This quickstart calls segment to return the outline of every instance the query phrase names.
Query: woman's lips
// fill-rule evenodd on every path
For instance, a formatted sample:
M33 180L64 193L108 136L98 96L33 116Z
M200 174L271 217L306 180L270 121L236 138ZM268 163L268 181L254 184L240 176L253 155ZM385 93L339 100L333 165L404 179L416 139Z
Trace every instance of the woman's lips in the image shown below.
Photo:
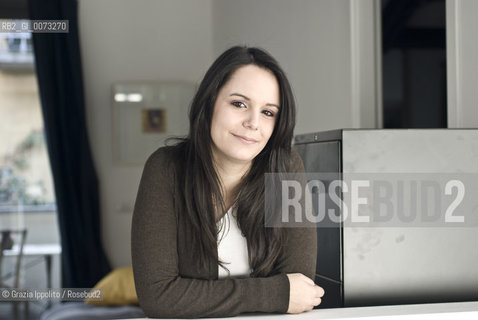
M243 136L234 134L232 135L237 138L242 142L246 144L253 144L258 142L257 140Z

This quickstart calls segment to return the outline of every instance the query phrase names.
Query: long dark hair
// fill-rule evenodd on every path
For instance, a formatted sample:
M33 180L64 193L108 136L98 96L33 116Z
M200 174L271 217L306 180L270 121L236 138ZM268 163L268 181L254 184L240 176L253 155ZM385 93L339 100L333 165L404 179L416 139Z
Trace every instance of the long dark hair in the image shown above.
M225 212L225 206L221 191L221 185L213 164L211 130L211 120L216 99L220 90L238 68L247 65L256 65L273 73L279 85L280 97L280 108L272 135L263 150L256 156L248 173L241 181L236 202L238 224L247 241L249 256L249 263L252 269L251 276L267 276L275 273L274 264L278 257L283 240L280 228L264 228L264 172L287 172L289 163L295 120L295 104L291 87L283 70L272 56L262 49L250 47L236 46L227 50L216 59L206 73L191 104L189 117L190 129L188 137L178 144L184 161L181 165L183 174L179 178L179 185L185 198L178 202L179 210L186 212L186 216L190 221L192 235L197 248L196 254L202 263L206 263L208 257L222 264L217 255L217 243L218 231L215 220L215 213L218 208Z

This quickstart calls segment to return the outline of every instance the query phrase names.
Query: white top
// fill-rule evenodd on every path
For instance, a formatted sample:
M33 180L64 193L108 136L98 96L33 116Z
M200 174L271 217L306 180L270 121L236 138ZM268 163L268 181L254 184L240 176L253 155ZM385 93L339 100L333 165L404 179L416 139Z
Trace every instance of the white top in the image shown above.
M232 206L222 218L217 223L218 229L220 230L218 236L218 253L219 261L222 261L227 270L219 265L218 268L218 275L219 279L230 277L248 277L252 271L250 268L248 260L248 251L246 238L242 234L237 222L234 206Z

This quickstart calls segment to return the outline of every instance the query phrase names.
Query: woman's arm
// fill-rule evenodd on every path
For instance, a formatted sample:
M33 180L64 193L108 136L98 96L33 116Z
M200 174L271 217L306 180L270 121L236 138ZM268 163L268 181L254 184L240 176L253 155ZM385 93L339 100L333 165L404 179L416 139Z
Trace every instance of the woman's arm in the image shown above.
M317 249L317 241L316 224L306 221L306 216L302 213L303 221L298 228L298 224L283 224L285 238L285 242L278 263L279 272L288 274L290 286L289 302L288 313L299 313L313 309L313 307L321 303L321 299L325 291L314 283L316 269ZM291 179L299 180L304 192L307 180L305 174L302 160L296 151L292 149L291 164L289 172L293 173ZM300 203L304 212L303 191Z
M140 304L148 317L161 317L187 318L232 316L245 312L287 312L289 299L289 280L285 273L266 278L256 278L209 280L184 278L179 275L177 242L177 227L176 216L173 209L174 187L171 158L164 148L154 153L147 161L140 184L133 217L132 228L132 257L136 288ZM304 268L291 260L284 259L284 271L298 272L309 270L309 267ZM295 241L301 240L295 237Z
M300 224L303 227L298 227L291 222L290 227L284 224L283 229L285 237L285 242L281 256L278 262L280 272L285 273L301 273L313 280L315 279L317 252L317 232L315 223L305 221L303 214L304 222ZM303 189L302 195L303 195L306 182L307 182L303 163L298 153L292 148L291 158L290 173L295 173L294 177L301 180L301 185ZM302 206L302 210L305 210L303 199L300 202Z

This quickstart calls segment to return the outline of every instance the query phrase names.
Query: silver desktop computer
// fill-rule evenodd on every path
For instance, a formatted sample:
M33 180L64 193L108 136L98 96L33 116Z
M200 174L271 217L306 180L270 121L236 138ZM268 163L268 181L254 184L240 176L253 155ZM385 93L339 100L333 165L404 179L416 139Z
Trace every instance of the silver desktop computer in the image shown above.
M317 221L318 241L318 253L316 283L324 287L326 292L321 307L371 306L376 305L468 301L478 300L478 129L372 129L344 129L298 135L295 139L295 148L302 157L306 171L311 174L308 180L323 177L325 187L331 185L332 180L341 180L343 185L331 191L337 190L342 202L325 201L325 209L336 208L341 219L330 221L330 217L325 216Z

